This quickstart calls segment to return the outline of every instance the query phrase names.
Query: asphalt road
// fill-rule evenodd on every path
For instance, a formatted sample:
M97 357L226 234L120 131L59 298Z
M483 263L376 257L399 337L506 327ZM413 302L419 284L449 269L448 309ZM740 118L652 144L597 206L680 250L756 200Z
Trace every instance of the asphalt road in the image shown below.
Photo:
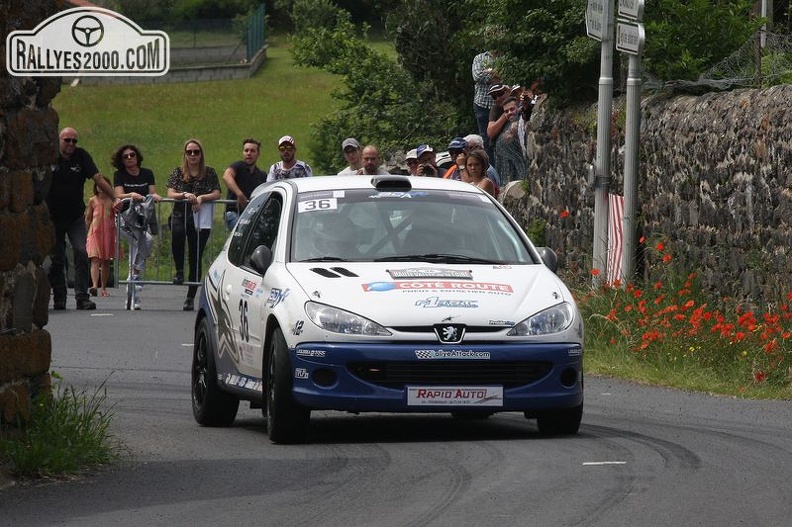
M308 445L279 446L270 444L259 410L243 409L233 427L223 429L201 428L193 421L190 408L189 377L193 314L181 312L184 289L173 286L146 286L142 312L124 311L121 292L108 299L99 298L96 312L73 311L52 312L47 329L53 334L53 366L69 384L91 388L105 382L108 399L114 406L113 430L129 449L122 464L73 480L13 484L0 491L0 525L16 526L257 525L388 526L633 525L650 526L713 525L787 526L792 520L792 405L787 401L746 401L642 386L603 378L586 378L586 406L579 436L551 439L537 434L535 423L517 414L501 414L484 421L458 421L446 415L415 415L315 413Z

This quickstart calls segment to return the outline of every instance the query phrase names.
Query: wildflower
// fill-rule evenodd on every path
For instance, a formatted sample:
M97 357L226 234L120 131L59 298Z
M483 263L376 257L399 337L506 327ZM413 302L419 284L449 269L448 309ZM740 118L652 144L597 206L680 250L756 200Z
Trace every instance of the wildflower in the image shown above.
M661 252L665 249L665 246L663 242L660 242L656 245L656 249Z
M591 270L591 275L594 276L598 276L600 272L600 270L596 268L595 268Z
M761 371L757 371L755 372L754 373L754 381L758 383L764 382L766 380L766 376L765 372Z
M560 214L560 216L562 219L568 217L569 215L569 214L568 210L564 209Z
M668 263L672 260L672 256L669 254L665 254L662 259L663 263Z

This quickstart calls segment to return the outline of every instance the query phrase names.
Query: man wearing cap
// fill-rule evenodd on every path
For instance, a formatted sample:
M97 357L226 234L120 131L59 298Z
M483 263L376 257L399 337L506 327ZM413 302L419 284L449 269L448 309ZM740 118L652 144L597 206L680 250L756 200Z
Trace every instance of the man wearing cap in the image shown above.
M407 164L408 175L413 176L419 175L417 171L418 169L418 162L417 149L412 149L406 152L405 160L406 166Z
M447 149L450 155L452 162L451 166L448 169L443 176L443 178L448 179L461 180L461 171L467 169L463 166L457 164L457 159L460 154L466 152L468 148L467 141L462 137L455 137L449 144Z
M281 160L271 165L269 169L266 181L270 181L303 177L312 177L312 171L309 165L303 161L296 159L296 143L292 136L287 135L280 138L278 142L278 149Z
M338 175L348 175L359 174L363 167L363 163L361 159L361 147L358 141L354 138L347 138L342 143L342 149L343 155L348 164L348 166L339 172Z
M430 146L426 144L421 144L416 149L416 154L419 162L416 175L430 177L440 177L440 170L437 165L434 149Z
M226 207L225 218L228 229L232 230L236 223L240 214L247 205L252 193L255 188L266 180L267 175L257 167L257 162L260 152L260 142L252 138L247 138L242 140L243 150L243 159L232 163L225 171L222 177L228 190L227 200L236 200L236 203L228 203Z

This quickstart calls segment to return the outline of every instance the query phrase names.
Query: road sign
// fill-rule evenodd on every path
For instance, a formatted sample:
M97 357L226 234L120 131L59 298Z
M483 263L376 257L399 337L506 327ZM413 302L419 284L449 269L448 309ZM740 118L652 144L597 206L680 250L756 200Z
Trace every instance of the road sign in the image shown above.
M644 8L644 0L618 0L618 16L627 19L637 21L641 21L643 16Z
M631 22L619 21L617 24L615 41L617 50L626 53L634 55L640 55L645 41L645 34L643 24L638 22Z
M587 0L586 17L586 28L588 36L597 40L601 41L607 29L607 22L604 15L606 8L605 2L609 0Z

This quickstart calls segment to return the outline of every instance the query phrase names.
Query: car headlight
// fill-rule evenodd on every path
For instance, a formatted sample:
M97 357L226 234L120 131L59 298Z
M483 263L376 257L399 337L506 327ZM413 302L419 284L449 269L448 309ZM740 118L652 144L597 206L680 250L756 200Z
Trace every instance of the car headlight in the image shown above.
M507 336L532 336L553 334L567 329L573 323L575 311L571 303L563 302L533 315L515 325L507 334Z
M307 315L314 324L327 331L343 334L354 335L391 336L390 332L382 326L366 318L350 312L326 305L313 302L306 302L305 309Z

